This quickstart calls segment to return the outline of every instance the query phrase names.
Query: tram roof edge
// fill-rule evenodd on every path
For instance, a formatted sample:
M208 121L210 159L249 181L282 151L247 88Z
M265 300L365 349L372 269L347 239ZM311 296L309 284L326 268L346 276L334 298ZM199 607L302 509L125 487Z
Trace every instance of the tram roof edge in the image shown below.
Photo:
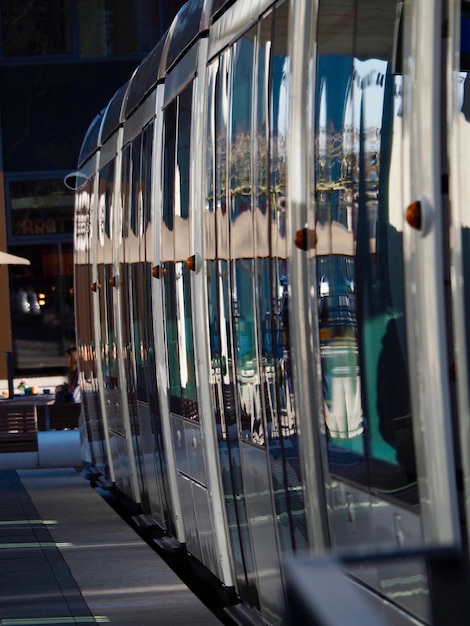
M78 167L80 168L96 151L98 144L101 126L106 109L102 109L99 114L97 114L90 124L81 145L78 161Z

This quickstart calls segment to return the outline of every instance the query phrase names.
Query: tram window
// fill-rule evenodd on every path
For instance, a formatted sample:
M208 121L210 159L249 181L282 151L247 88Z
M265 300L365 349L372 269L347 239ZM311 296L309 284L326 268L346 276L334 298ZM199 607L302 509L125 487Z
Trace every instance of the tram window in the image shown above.
M131 158L131 145L129 144L123 149L121 173L121 195L122 217L122 234L124 238L127 238L129 234L129 222L130 200L130 180Z
M233 281L232 293L233 307L232 311L236 356L237 385L240 420L239 426L243 439L261 445L265 444L264 424L261 407L256 343L254 285L254 234L252 195L252 161L253 157L252 128L253 77L256 31L253 29L234 45L232 105L230 181L231 257Z
M132 143L132 163L131 174L132 178L131 191L130 220L130 224L132 231L136 236L140 237L142 235L140 228L142 205L142 177L141 148L142 138L140 134Z
M163 279L166 314L166 334L169 369L169 385L170 409L175 413L192 420L198 420L197 395L196 391L194 349L192 329L190 275L185 260L190 249L189 232L190 202L189 203L191 115L193 89L190 83L165 109L165 149L163 193L163 220L167 230L162 239L161 255L166 267Z
M103 186L103 201L102 208L104 212L103 219L104 232L110 240L111 236L112 210L114 187L114 161L112 161L100 171L100 182Z
M71 3L67 0L46 0L37 0L26 5L16 0L2 0L1 5L2 41L3 54L8 57L71 54L73 49Z
M327 435L329 468L331 472L379 491L416 501L418 491L407 488L416 479L407 362L405 322L402 234L403 228L400 190L390 181L399 177L401 141L401 77L393 74L396 51L396 7L393 2L372 12L364 0L350 3L350 12L342 21L342 28L333 39L329 35L335 16L329 12L330 2L320 2L319 37L317 138L315 164L317 227L316 280L323 387L323 408Z
M143 175L144 179L143 192L143 231L145 231L151 219L151 198L152 170L153 138L153 123L148 124L143 131L143 146L142 150L143 160Z

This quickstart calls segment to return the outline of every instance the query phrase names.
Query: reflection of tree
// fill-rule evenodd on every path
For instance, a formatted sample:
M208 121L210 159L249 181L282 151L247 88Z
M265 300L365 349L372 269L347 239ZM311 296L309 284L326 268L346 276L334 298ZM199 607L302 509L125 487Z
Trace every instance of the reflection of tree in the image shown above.
M360 129L350 126L336 132L332 124L329 129L320 128L316 135L314 143L316 157L315 162L315 184L318 214L317 219L321 222L336 220L346 225L349 230L354 230L356 216L353 212L353 207L357 208L359 180L360 176L359 165L359 150L361 143L365 151L364 160L364 174L366 202L376 202L378 197L378 186L380 166L380 129L376 128L365 129L361 135ZM338 192L337 198L334 192Z
M271 136L269 149L264 133L259 132L256 144L257 149L255 156L256 160L255 167L257 181L252 180L253 143L251 134L241 131L232 136L230 147L230 193L231 197L250 196L252 192L252 187L257 189L258 196L268 195L268 181L271 181L269 190L272 195L273 206L277 206L275 197L280 193L284 194L286 183L286 141L283 135ZM217 140L217 179L219 186L216 192L219 203L227 194L226 172L227 164L227 143L225 135L220 134ZM270 152L270 160L268 160L268 148ZM208 201L212 201L212 197L208 196Z

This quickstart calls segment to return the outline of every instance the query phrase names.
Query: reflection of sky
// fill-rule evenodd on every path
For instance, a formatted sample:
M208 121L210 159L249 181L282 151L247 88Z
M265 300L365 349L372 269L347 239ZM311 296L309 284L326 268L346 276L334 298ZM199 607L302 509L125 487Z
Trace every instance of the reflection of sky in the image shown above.
M341 130L344 153L359 153L360 141L361 115L364 132L363 138L365 152L381 154L381 132L383 123L385 90L386 81L394 80L393 125L393 139L389 178L390 197L388 203L390 224L401 232L403 228L403 219L401 207L401 182L402 178L401 159L402 76L391 76L387 61L376 59L361 60L356 58L324 59L325 63L320 65L321 84L318 103L319 109L319 157L325 157L327 152L329 133Z
M352 68L350 64L339 66L338 70L346 77L345 81L338 80L338 73L331 77L334 82L330 84L330 76L324 75L320 89L319 104L319 146L320 156L325 156L327 147L327 135L331 130L330 123L336 131L341 123L343 138L343 146L346 152L350 151L359 152L359 132L361 124L361 108L363 117L363 125L365 130L381 129L383 116L385 85L388 63L377 59L361 60L354 58ZM401 102L402 98L401 77L395 77L395 91L394 116L401 115ZM366 133L365 150L376 149L377 133ZM337 110L337 103L342 103L342 109ZM338 120L340 114L342 119Z
M359 149L359 131L361 124L361 107L363 118L363 126L365 130L380 129L382 125L385 79L388 62L374 59L364 61L353 59L353 70L348 87L348 93L345 104L343 128L345 132L352 135L351 139L355 140L351 148L358 152ZM377 138L377 133L366 133L364 150L369 151L377 148L375 141L371 146L370 138Z

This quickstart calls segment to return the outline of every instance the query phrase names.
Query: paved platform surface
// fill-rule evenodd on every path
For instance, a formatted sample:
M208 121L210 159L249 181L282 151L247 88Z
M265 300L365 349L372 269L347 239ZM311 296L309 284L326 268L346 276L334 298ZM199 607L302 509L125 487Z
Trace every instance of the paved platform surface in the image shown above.
M72 624L110 624L122 626L210 625L222 623L181 581L163 560L117 514L75 469L37 469L33 470L0 470L0 626L64 626Z

